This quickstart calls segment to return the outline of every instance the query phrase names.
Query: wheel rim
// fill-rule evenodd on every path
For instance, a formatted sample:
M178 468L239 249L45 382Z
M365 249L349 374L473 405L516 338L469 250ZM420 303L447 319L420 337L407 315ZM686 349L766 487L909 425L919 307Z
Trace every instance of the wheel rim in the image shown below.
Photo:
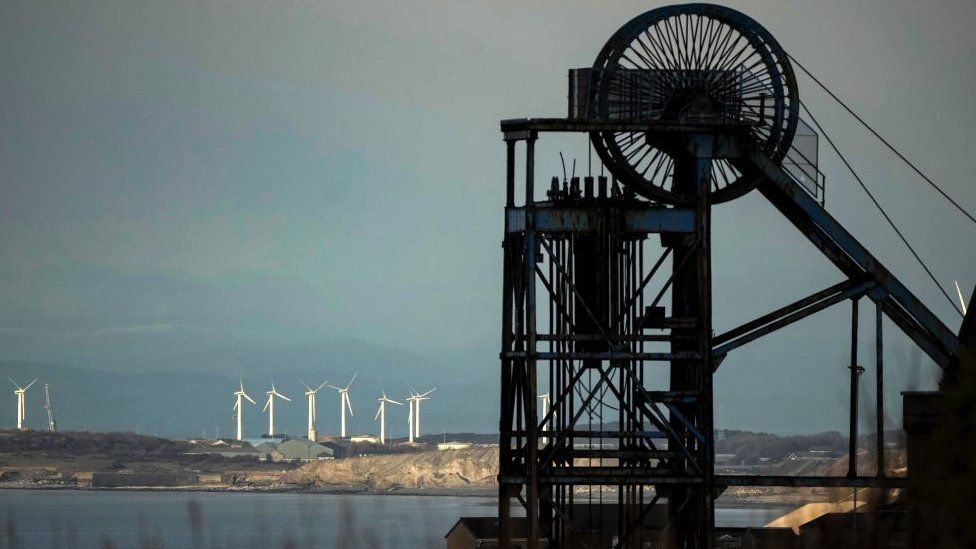
M733 117L751 123L751 138L774 162L779 163L787 155L797 126L799 105L795 78L786 54L770 33L748 16L731 9L708 4L689 4L655 9L638 16L619 29L608 41L594 62L596 115L601 118L675 119L682 122ZM600 158L618 180L639 194L652 200L673 203L686 203L694 198L673 189L673 159L668 153L655 147L642 132L600 132L591 134L591 140ZM712 203L726 201L750 191L757 182L741 175L727 159L718 158L713 161L709 199Z

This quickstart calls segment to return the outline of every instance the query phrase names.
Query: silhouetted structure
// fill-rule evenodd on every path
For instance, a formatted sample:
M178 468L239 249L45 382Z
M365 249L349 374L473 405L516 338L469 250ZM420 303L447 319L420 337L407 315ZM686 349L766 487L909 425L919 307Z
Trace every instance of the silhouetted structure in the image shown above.
M721 6L693 4L654 9L631 20L609 39L591 68L570 70L568 118L504 120L500 125L508 148L504 251L499 497L499 534L502 546L516 534L510 507L515 500L525 508L528 547L545 538L554 547L578 547L595 524L617 546L713 547L715 543L714 498L727 486L903 486L906 480L884 477L882 352L877 353L878 477L858 477L856 448L860 365L856 347L860 298L875 302L877 349L882 345L882 315L886 315L947 372L944 383L951 385L961 346L958 338L823 208L823 178L817 167L817 134L799 118L799 97L790 59L770 34L750 17ZM850 468L846 478L721 476L714 475L712 378L727 352L844 300L852 303L850 379ZM844 273L843 281L721 334L713 334L710 208L756 189ZM542 200L535 183L535 142L545 132L586 133L607 176L553 179ZM642 526L648 514L666 500L668 526L653 533ZM541 413L537 405L544 381L552 404ZM667 390L648 390L650 379L668 379ZM524 171L523 200L517 202L516 173ZM517 144L524 143L524 166L517 167ZM607 506L622 510L607 522Z

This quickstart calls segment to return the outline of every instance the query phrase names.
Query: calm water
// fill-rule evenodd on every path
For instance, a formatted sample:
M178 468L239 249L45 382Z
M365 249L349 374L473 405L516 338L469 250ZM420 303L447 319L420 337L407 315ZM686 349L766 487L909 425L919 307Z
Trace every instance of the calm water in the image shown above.
M43 548L138 548L159 547L240 548L425 547L444 547L443 537L459 516L486 516L495 513L495 499L482 497L349 495L197 492L144 492L0 490L0 547ZM782 514L784 509L720 509L716 517L720 526L760 526Z

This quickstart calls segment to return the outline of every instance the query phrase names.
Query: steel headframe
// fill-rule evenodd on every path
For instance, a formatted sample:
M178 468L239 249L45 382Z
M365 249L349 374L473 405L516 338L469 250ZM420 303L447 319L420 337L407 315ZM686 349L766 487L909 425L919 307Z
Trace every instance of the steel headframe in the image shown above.
M504 255L499 487L500 543L507 548L515 534L511 505L515 499L526 510L527 546L535 549L546 538L550 547L641 547L645 541L668 547L706 548L714 545L714 498L727 486L814 486L903 487L907 479L885 477L883 426L883 353L877 352L877 476L858 476L856 448L860 367L857 354L858 303L863 296L875 302L877 348L882 346L882 316L887 316L945 370L944 383L951 383L962 347L957 337L821 206L808 189L782 167L796 124L796 90L788 60L771 36L752 20L727 8L697 4L653 10L629 22L609 41L592 69L570 71L570 118L505 120L501 124L507 150ZM712 379L727 352L844 300L852 303L850 466L847 477L791 477L715 475ZM712 335L710 206L755 188L845 274L845 280L726 332ZM536 200L535 143L542 132L574 132L588 135L612 176L552 183L544 200ZM722 41L737 32L750 55L715 61L715 52L729 51ZM524 201L516 205L516 145L524 142ZM740 83L730 94L727 68L753 58ZM539 380L547 382L548 408L538 409ZM668 378L667 390L648 390L648 382ZM676 52L663 46L668 39L680 44ZM644 66L625 59L640 55Z

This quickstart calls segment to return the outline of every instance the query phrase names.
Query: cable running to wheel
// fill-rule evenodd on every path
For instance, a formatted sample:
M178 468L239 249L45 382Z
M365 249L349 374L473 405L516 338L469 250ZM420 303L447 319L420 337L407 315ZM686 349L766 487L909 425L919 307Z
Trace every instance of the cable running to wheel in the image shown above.
M928 177L913 163L909 160L862 118L856 113L851 108L799 62L795 57L787 53L790 60L818 85L826 93L839 104L863 126L885 145L892 152L940 194L953 206L966 217L976 225L976 218L965 210L961 205L952 198L932 180Z
M878 210L924 270L935 285L946 298L954 310L961 316L965 316L939 282L932 272L875 197L852 166L845 156L838 148L803 101L800 101L800 107L810 118L818 130L841 160L862 189L868 196Z

